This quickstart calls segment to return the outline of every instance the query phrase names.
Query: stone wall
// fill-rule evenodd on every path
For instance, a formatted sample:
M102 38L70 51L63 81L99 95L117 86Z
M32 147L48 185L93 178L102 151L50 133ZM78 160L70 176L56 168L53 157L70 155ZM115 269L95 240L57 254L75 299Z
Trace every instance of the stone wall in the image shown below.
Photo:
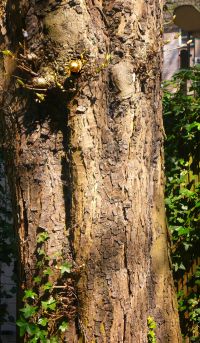
M198 0L193 0L187 1L189 0L167 0L166 2L165 0L165 5L167 6L169 10L173 11L176 7L183 5L192 5L197 8L196 9L200 10L200 1Z

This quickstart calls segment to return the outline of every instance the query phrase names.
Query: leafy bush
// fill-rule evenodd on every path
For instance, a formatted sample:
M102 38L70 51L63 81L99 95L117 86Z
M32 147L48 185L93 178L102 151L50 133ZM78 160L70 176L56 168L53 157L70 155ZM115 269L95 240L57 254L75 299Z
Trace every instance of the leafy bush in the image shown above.
M172 80L164 83L164 97L163 101L164 113L164 124L167 137L165 147L166 183L166 208L168 223L172 236L172 260L176 285L180 290L180 282L187 274L187 295L182 289L178 293L179 309L182 332L184 336L189 336L193 342L198 340L196 332L196 328L200 321L199 293L200 277L200 271L199 267L190 277L192 266L198 261L199 253L199 221L198 216L200 205L199 195L200 191L199 177L200 172L199 167L200 139L200 65L190 69L182 70L175 74Z

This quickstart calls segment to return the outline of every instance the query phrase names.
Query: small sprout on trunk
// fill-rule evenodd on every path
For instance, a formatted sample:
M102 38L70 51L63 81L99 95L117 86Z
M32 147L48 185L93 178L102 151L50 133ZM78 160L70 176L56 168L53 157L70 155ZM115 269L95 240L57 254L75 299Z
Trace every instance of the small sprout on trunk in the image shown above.
M13 58L15 57L13 53L9 50L3 50L1 51L4 56L9 56Z
M26 86L24 82L20 79L15 80L17 81L17 84L23 87L25 87Z
M39 103L43 102L45 100L46 94L36 93L36 95L37 99L35 101Z

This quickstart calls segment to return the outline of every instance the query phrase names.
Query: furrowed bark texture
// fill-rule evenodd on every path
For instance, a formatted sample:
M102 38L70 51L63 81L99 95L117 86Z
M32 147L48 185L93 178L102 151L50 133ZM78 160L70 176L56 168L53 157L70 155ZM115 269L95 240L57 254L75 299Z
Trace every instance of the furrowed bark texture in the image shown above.
M152 315L157 323L156 336L158 342L181 342L172 277L169 265L167 234L164 217L163 136L160 86L162 0L132 0L115 1L111 0L33 1L24 1L2 3L1 46L17 53L19 49L19 42L23 42L22 29L29 34L24 43L26 50L37 55L37 59L32 66L33 70L48 83L46 100L38 105L33 102L33 91L16 88L13 74L26 78L31 85L36 84L36 76L20 72L16 61L6 56L1 63L2 74L1 79L3 109L1 114L8 169L15 201L16 224L21 244L22 281L26 287L30 285L35 267L36 234L41 227L51 235L46 248L50 256L58 251L67 259L82 267L77 285L78 309L76 324L72 321L67 338L69 342L147 343L147 318ZM65 65L84 52L86 63L79 74L74 74L66 80ZM106 54L113 55L108 68L103 66ZM58 82L64 84L65 94L59 89Z

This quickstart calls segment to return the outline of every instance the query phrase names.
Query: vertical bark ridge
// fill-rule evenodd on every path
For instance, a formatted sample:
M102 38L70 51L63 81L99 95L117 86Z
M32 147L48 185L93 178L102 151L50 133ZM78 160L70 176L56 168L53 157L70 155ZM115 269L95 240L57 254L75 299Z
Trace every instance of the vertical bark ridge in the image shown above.
M81 185L77 188L77 178L73 184L77 190L72 208L76 225L78 242L75 235L75 246L77 261L86 261L85 277L80 280L79 288L88 290L81 297L83 306L82 311L82 319L86 329L88 341L104 342L105 336L107 342L147 342L147 316L154 316L158 324L157 336L159 341L180 342L180 337L177 331L177 318L174 322L167 310L166 299L174 293L170 288L165 296L167 284L171 279L166 252L166 240L161 238L163 270L158 273L154 266L159 262L152 251L159 241L158 237L165 237L163 193L156 195L163 187L163 177L160 169L163 164L160 157L163 139L159 88L161 63L160 58L161 44L159 43L160 3L152 1L148 6L144 2L117 3L104 1L97 4L106 15L107 29L110 39L110 51L114 56L108 72L108 79L103 80L104 85L109 83L110 91L106 91L99 81L101 93L96 101L96 107L91 103L84 106L88 109L82 118L75 118L69 123L76 133L72 138L73 145L79 147L82 162L73 159L73 170L77 177L77 169L81 171ZM87 131L87 118L92 119L91 106L97 124L101 131L101 139L94 142L93 130ZM158 214L154 215L153 206L156 198L156 207L160 206L162 214L158 222ZM133 73L134 85L126 81ZM158 189L154 189L153 184L161 179ZM94 201L98 204L94 213ZM79 251L81 245L85 247L84 251ZM78 220L81 228L77 228ZM97 161L100 155L99 166ZM86 170L81 164L86 166Z

